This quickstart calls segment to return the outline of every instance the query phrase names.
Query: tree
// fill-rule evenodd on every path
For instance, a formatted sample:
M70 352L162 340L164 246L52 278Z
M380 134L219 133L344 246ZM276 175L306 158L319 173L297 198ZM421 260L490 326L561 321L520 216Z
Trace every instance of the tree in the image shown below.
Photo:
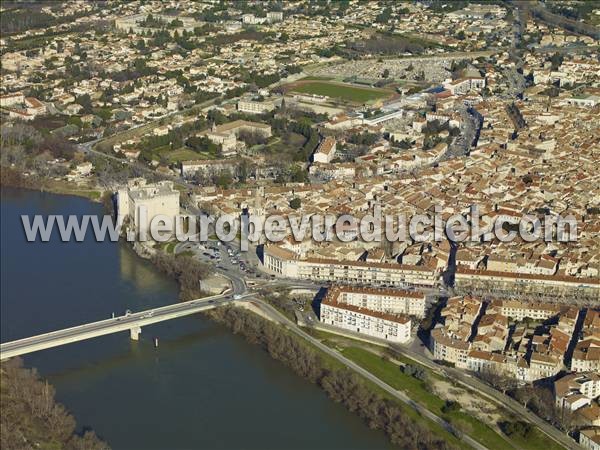
M208 137L204 136L192 136L186 140L185 144L193 150L199 153L206 152L216 156L220 155L222 146L211 141Z
M295 165L294 165L291 170L290 175L290 181L300 183L307 182L308 180L307 172L303 169L302 168Z
M248 147L251 147L257 145L263 145L267 143L267 137L263 134L259 132L255 131L245 130L241 130L238 134L237 138L242 141L245 142Z
M391 8L387 7L380 14L376 16L375 21L375 22L380 23L385 23L389 22L391 15L392 11Z
M83 126L83 124L81 118L77 116L70 116L65 123L75 125L80 128L84 127Z
M249 168L246 159L242 159L242 160L236 169L236 174L237 178L240 183L245 183L249 174Z
M500 423L500 428L506 435L510 436L515 435L520 436L526 438L530 434L532 430L532 426L528 423L522 421L518 421L514 422L505 421L505 422Z
M389 69L385 68L382 74L383 79L384 78L388 78L390 73Z
M550 58L549 61L551 62L551 66L552 70L558 70L558 69L562 64L564 60L564 56L558 53L554 53Z
M2 433L0 433L0 445L2 449L47 448L61 448L77 450L98 450L107 448L106 444L100 441L93 432L89 431L81 437L75 434L75 420L66 410L63 406L55 401L55 389L46 382L40 379L35 369L27 369L22 367L22 361L17 357L2 363L2 369L0 373L2 389L2 412L0 418ZM35 442L35 447L29 444Z
M158 252L153 256L152 261L159 270L176 280L180 287L180 298L184 301L192 300L204 296L200 286L200 281L206 277L209 273L208 266L187 255L180 255L174 256Z
M215 184L219 187L223 189L226 189L231 185L232 181L231 173L229 171L225 170L224 169L217 177Z
M82 106L85 113L91 113L93 109L91 98L89 94L84 94L76 98L76 103Z
M299 209L301 206L301 199L297 197L294 197L290 202L290 207L295 210Z
M423 368L422 367L410 364L405 364L402 368L402 372L406 374L422 381L425 381L427 378L427 374Z
M447 400L441 409L441 412L445 414L449 414L453 412L458 412L461 408L460 404L457 401Z

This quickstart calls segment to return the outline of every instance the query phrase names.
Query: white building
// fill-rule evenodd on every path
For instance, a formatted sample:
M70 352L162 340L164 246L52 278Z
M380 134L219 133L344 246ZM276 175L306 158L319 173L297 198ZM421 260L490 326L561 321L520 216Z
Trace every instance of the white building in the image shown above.
M181 173L182 177L187 178L194 176L195 174L199 172L206 175L211 175L227 171L232 174L234 173L239 161L230 159L216 159L212 160L197 160L181 161Z
M600 373L600 310L588 309L585 316L581 332L582 334L575 347L571 361L571 370L577 372L596 372Z
M554 388L556 403L557 407L573 411L590 404L593 399L600 397L600 374L593 372L585 373L574 373L566 375L558 380L554 382Z
M514 300L508 300L494 299L490 304L488 311L496 312L504 316L509 317L519 322L520 322L528 318L535 320L545 320L558 315L561 311L561 308L555 304L536 302L525 302Z
M264 268L274 275L288 278L301 279L359 285L405 287L410 285L433 286L437 283L438 275L434 268L425 266L418 266L390 263L382 263L355 261L340 261L331 259L313 258L301 259L293 252L276 245L265 246L264 259Z
M564 100L564 103L580 107L587 107L592 108L599 104L600 104L600 96L596 95L587 95L583 96L578 96L569 98Z
M238 111L246 112L254 114L261 114L267 112L273 111L276 107L276 103L273 101L256 101L249 99L240 99L237 104Z
M425 314L426 297L424 293L404 290L364 288L345 286L337 286L329 289L328 293L336 302L384 313L408 315L423 318Z
M333 159L335 155L336 149L336 142L335 138L327 136L323 139L315 151L313 158L314 162L323 163L330 163Z
M320 309L320 318L321 322L355 332L397 343L405 343L410 340L411 322L410 318L406 316L388 314L337 302L330 297L326 297L321 304Z
M267 13L267 21L270 23L280 22L283 21L283 12L279 11L272 11Z
M579 443L583 448L591 450L600 450L600 427L596 427L583 430L579 431Z
M117 212L118 222L123 223L128 220L139 233L146 233L149 239L151 238L150 231L151 224L155 226L157 218L153 224L152 222L155 217L161 215L169 218L172 223L173 231L175 224L175 218L180 214L179 196L179 192L173 188L173 183L170 181L162 181L152 184L147 184L146 180L142 178L130 179L125 187L117 191Z
M449 91L454 95L466 94L472 90L479 90L485 88L486 84L485 78L481 77L469 77L467 78L462 78L455 80L447 80L443 83L443 87Z
M205 135L210 141L218 145L221 145L221 152L223 156L230 156L236 153L236 150L238 146L238 142L235 134L231 133L220 133L215 131L213 126L213 130L206 132Z
M19 92L8 94L0 95L0 107L7 107L15 105L20 105L24 103L25 99L24 94Z

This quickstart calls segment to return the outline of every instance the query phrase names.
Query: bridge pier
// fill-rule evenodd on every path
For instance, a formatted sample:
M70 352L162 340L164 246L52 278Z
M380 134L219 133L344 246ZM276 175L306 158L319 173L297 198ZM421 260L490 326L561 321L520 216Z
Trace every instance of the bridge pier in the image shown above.
M131 339L136 341L139 340L139 336L141 333L141 327L137 326L130 329L130 337Z

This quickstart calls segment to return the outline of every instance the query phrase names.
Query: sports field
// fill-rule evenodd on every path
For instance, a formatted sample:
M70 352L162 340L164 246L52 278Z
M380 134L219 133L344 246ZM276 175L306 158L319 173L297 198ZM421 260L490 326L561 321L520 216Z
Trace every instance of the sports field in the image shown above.
M365 103L392 96L393 92L383 89L358 87L347 84L318 80L303 79L291 84L287 86L287 90L294 92L327 96L333 98L356 103Z

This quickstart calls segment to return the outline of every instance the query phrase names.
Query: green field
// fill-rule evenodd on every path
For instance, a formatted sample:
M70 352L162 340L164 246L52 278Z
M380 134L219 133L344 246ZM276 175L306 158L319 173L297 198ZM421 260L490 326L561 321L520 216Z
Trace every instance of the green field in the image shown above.
M199 153L187 148L183 147L182 148L171 150L167 148L165 149L158 149L158 151L155 151L155 155L164 157L171 163L193 160L214 159L214 156L208 153L202 152Z
M536 428L525 438L517 436L506 437L475 417L460 410L447 413L442 412L445 401L433 393L426 383L402 372L398 366L392 362L384 360L367 350L356 347L348 347L343 350L342 354L366 369L385 382L396 389L404 391L413 399L420 403L435 414L440 416L460 429L467 431L470 436L490 449L503 449L511 447L507 441L512 441L521 448L531 450L543 449L552 450L561 448Z
M332 83L325 81L311 81L309 82L292 87L291 91L301 93L321 95L356 103L366 103L383 98L389 97L392 92L383 89L367 88L357 87L345 84L336 83Z
M547 436L537 428L533 428L531 432L526 437L517 435L510 436L510 438L518 447L530 450L560 450L565 449Z

